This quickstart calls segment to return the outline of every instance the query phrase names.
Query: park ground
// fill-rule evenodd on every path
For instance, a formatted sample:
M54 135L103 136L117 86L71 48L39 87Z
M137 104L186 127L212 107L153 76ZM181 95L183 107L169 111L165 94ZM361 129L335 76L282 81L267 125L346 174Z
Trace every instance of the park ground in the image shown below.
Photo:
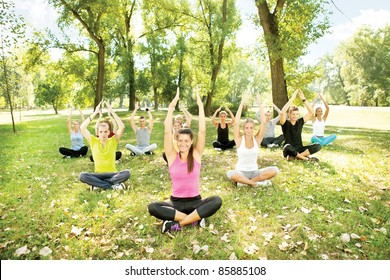
M162 158L163 126L166 111L153 112L155 125L151 141L158 144L157 152L153 156L132 157L124 147L126 143L135 143L135 137L128 124L129 111L117 110L127 127L119 148L124 154L117 166L119 170L130 169L129 190L92 192L77 178L80 172L93 170L93 165L88 158L62 159L57 147L70 145L65 123L68 113L62 110L58 116L51 111L15 112L17 134L13 134L7 112L0 113L0 145L3 151L0 156L0 259L71 259L75 260L94 259L172 259L255 260L262 259L281 260L352 259L367 260L390 259L389 185L390 177L390 108L367 108L332 106L326 133L336 133L337 139L332 145L325 147L318 153L319 163L295 161L287 162L283 157L280 149L260 149L259 167L274 165L280 169L280 174L273 180L273 187L267 188L237 187L226 178L226 171L234 168L237 159L235 150L222 152L213 150L211 143L217 135L208 118L207 125L207 145L202 163L201 191L203 196L220 195L224 205L215 215L207 219L207 228L187 227L180 232L160 234L161 222L147 214L147 204L169 198L171 188L168 170ZM303 137L305 144L310 140L311 122L304 127ZM192 126L197 130L196 116Z

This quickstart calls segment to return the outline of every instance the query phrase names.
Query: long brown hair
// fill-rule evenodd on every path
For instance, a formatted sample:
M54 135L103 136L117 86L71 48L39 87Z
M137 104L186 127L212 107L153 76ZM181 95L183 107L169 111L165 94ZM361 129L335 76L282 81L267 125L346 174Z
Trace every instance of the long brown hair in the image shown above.
M187 169L188 173L191 173L194 167L194 163L193 150L194 144L192 144L190 148L188 153L187 164L188 168ZM179 134L184 134L189 135L191 140L193 140L193 133L191 129L187 128L182 128L178 131L177 140L179 136Z

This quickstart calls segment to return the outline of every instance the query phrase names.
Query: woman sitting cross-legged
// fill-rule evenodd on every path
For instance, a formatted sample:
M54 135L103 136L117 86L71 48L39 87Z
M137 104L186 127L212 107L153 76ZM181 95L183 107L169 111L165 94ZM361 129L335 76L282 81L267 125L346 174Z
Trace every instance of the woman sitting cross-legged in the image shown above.
M71 148L59 147L59 151L63 156L63 158L68 158L85 156L86 155L88 151L88 147L83 144L83 136L80 129L80 124L78 120L74 120L73 123L71 119L73 109L71 109L67 120L67 127L70 135L71 143ZM78 109L80 113L82 123L84 121L84 117L81 110L79 109Z
M217 140L212 143L213 147L217 150L224 150L233 148L235 145L235 141L233 140L229 140L229 128L234 122L234 116L232 112L230 111L228 107L226 107L226 111L222 111L220 106L215 112L212 117L212 121L213 125L217 128ZM225 112L228 111L231 117L231 121L226 121L227 113ZM220 123L215 120L216 115L219 111L219 115Z
M324 99L320 93L319 97L322 101L325 107L325 112L323 115L323 111L320 106L316 108L314 112L315 112L314 116L311 117L312 119L313 134L311 140L312 143L318 143L322 146L328 145L332 143L336 138L336 134L331 134L328 136L324 136L325 125L329 112L329 107L327 103ZM315 104L316 103L313 103L313 108Z
M279 171L276 166L272 166L258 169L257 160L259 152L259 146L264 136L266 127L266 122L264 110L259 95L257 95L257 100L260 112L261 123L258 132L254 136L254 121L248 117L243 124L243 136L240 132L240 119L244 102L242 99L235 118L234 133L234 138L236 145L238 160L235 170L231 170L227 172L228 178L234 182L236 182L238 186L248 185L253 186L272 186L270 179L277 175Z
M179 99L179 88L175 97L169 105L167 115L164 124L164 148L168 163L169 171L172 183L172 194L169 202L154 202L148 205L148 212L153 216L164 221L162 227L162 233L181 230L183 226L190 225L198 225L204 228L205 224L204 218L211 216L218 211L222 204L221 198L217 196L213 196L205 199L200 196L200 178L201 160L205 145L206 127L206 123L203 105L198 92L197 93L197 102L199 110L199 129L196 144L194 144L193 133L191 129L187 128L183 128L178 131L177 144L179 152L176 152L172 141L172 122L174 109Z

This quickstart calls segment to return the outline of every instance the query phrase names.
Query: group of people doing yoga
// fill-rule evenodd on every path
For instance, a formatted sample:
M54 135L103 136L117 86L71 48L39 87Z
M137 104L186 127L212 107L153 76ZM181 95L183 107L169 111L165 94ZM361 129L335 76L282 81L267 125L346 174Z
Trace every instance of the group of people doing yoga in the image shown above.
M319 161L311 155L320 150L322 146L330 143L337 137L333 135L324 137L325 122L329 112L329 106L320 94L319 97L326 107L323 115L321 107L314 109L315 103L311 106L304 96L301 90L296 90L290 99L280 111L274 104L273 106L279 115L272 120L270 111L265 112L260 96L256 95L256 100L259 110L254 117L260 122L260 128L256 132L254 119L246 118L243 122L241 134L240 123L243 107L248 100L242 99L235 116L226 106L224 112L220 106L212 116L212 123L217 129L218 138L212 144L215 150L224 150L236 147L237 153L237 162L234 170L227 171L227 178L239 186L260 186L265 187L272 186L271 179L279 173L279 169L275 166L264 167L259 169L257 162L260 146L271 148L280 147L284 140L283 155L288 160L296 159ZM180 98L180 92L178 87L175 97L169 105L168 110L164 123L164 159L167 163L172 183L172 193L168 201L153 202L148 205L148 210L151 215L163 221L162 226L162 232L177 231L188 225L204 227L206 218L211 216L218 211L222 204L222 199L218 196L203 198L200 193L200 172L203 154L206 142L206 121L203 105L198 90L196 92L196 100L199 111L199 119L198 130L196 137L191 129L192 116L185 109L181 109L187 118L185 123L181 114L174 119L173 112ZM100 102L91 115L85 120L79 108L82 124L77 121L71 121L72 109L67 120L68 129L71 136L72 149L60 148L60 153L67 157L78 157L87 155L88 147L83 145L83 137L88 141L92 152L91 159L94 163L95 173L81 172L80 181L89 185L91 190L104 189L122 190L127 188L125 183L130 177L130 170L116 171L116 161L123 155L116 149L126 127L108 103L107 109L110 119L102 120L102 102ZM139 127L135 124L134 117L139 108L138 102L130 117L130 125L136 136L137 145L126 144L126 148L135 156L139 155L152 154L158 145L149 143L153 127L153 115L147 110L149 121L147 126L144 116L139 117ZM306 146L302 144L302 127L311 118L313 123L313 131L312 144ZM299 118L299 109L291 104L298 94L308 111L304 116ZM91 134L87 128L98 113L99 117L95 127L95 135ZM283 134L275 138L274 130L278 120L282 128ZM234 130L234 140L229 140L229 129L233 124ZM228 112L231 120L226 120ZM218 113L219 122L215 119Z

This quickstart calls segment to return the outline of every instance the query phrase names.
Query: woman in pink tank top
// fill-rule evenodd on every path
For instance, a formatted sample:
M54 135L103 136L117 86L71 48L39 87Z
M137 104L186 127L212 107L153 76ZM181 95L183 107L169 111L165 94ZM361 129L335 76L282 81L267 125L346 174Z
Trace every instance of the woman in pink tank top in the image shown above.
M172 182L172 194L170 198L170 202L154 202L148 205L149 214L163 221L162 229L162 233L181 230L184 225L198 225L205 228L205 218L212 216L222 205L221 197L213 196L202 200L199 190L201 160L205 145L206 129L206 123L203 105L197 89L197 102L199 110L199 129L196 144L194 142L192 130L188 128L183 128L178 131L177 139L177 145L179 152L175 150L172 139L172 128L173 112L176 105L179 100L179 87L175 97L169 105L167 115L164 124L164 147Z

